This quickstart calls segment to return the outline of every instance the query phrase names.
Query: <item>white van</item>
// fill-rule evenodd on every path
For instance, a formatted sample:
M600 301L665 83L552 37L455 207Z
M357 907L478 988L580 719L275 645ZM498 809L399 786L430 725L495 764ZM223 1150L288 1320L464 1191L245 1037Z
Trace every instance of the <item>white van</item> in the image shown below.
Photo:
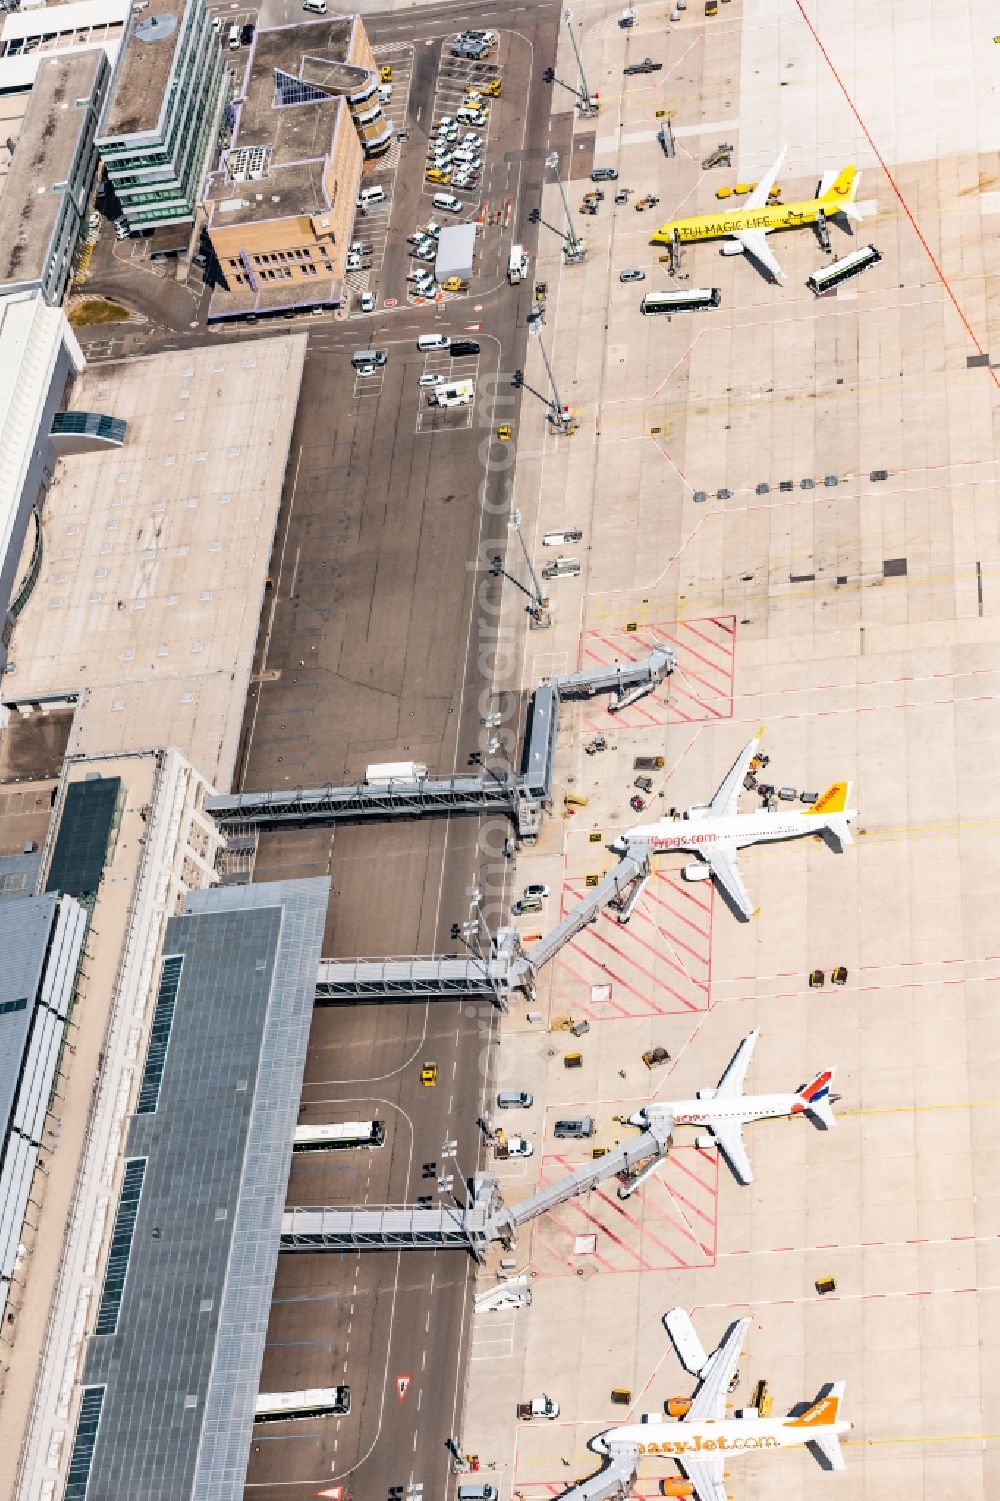
M303 11L324 15L327 13L327 5L326 0L303 0Z
M357 203L357 208L366 208L385 201L385 189L381 186L371 186L373 187L362 188L358 194ZM317 3L322 3L325 11L325 0L317 0ZM304 1L308 4L309 0Z
M449 385L440 385L433 388L428 395L429 404L442 408L447 408L471 405L474 400L474 384L470 379Z
M438 210L447 211L453 213L457 213L461 211L463 206L460 200L453 195L442 193L436 193L432 200L433 207Z
M235 50L239 48L240 42L240 31L239 26L234 23L230 27L228 34L228 46L230 50Z
M417 345L419 350L423 352L448 349L451 342L448 336L441 334L427 334L418 336Z

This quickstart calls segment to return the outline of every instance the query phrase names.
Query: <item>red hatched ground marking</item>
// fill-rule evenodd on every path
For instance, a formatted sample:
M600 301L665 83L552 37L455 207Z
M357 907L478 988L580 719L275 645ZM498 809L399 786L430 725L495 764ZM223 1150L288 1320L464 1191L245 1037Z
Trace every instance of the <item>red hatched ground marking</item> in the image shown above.
M629 1272L714 1266L716 1255L718 1154L703 1153L690 1144L674 1148L665 1164L627 1201L617 1199L617 1180L612 1179L540 1216L535 1225L531 1265L539 1276L574 1276L581 1266L595 1265L603 1272ZM539 1188L564 1177L580 1164L562 1155L545 1155ZM573 1252L576 1238L596 1236L595 1250L579 1256Z
M554 1498L563 1495L571 1481L589 1478L585 1465L585 1461L581 1459L579 1463L566 1471L562 1481L515 1480L511 1501L550 1501ZM638 1501L649 1501L662 1495L659 1479L651 1475L638 1479L635 1487L628 1492L628 1497ZM620 1409L617 1415L609 1416L606 1427L620 1425L623 1420ZM676 1471L670 1470L676 1478L680 1478ZM596 1468L591 1473L599 1473ZM594 1455L595 1463L599 1456Z
M735 616L728 616L651 624L631 633L622 629L586 631L581 641L578 669L638 660L648 655L657 641L674 647L678 663L673 673L648 695L614 716L616 724L626 729L640 730L662 725L731 718L733 711L733 685L735 638ZM582 721L588 730L607 729L607 713L590 709Z
M714 891L711 883L685 883L677 871L655 871L628 923L621 926L606 909L564 948L555 961L553 999L557 1009L594 1021L644 1016L699 1013L709 1009L711 940ZM586 890L583 879L565 883L562 893L562 916L581 899ZM594 988L610 986L610 999L595 999Z

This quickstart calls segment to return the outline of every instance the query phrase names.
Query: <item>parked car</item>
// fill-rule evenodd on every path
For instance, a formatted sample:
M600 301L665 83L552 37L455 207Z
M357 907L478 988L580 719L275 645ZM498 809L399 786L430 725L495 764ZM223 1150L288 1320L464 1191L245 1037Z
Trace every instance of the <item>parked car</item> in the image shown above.
M609 167L602 167L593 169L590 175L591 181L596 182L617 180L619 175L617 169Z
M361 312L368 313L375 311L376 301L375 295L369 291L362 294L360 301Z
M549 898L550 893L550 889L547 884L539 883L533 883L526 886L522 894L523 898L535 897L541 899Z
M245 22L241 28L240 37L241 45L247 46L252 42L255 31L254 23L249 22Z
M640 269L624 269L619 272L619 281L623 283L640 282L645 280L645 272Z
M442 374L434 372L428 372L421 375L418 380L418 386L427 388L433 387L444 382L445 377Z

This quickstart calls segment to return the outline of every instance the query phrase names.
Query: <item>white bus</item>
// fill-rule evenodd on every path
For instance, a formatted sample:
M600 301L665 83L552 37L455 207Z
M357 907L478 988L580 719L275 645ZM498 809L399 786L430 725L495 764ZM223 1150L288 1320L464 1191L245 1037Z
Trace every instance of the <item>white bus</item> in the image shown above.
M330 1388L322 1388L280 1393L260 1393L256 1401L254 1422L258 1424L316 1418L332 1415L346 1415L350 1410L350 1389L347 1385Z
M806 285L815 294L819 296L880 262L882 257L875 247L869 244L864 246L818 271L807 279Z
M345 1122L337 1125L300 1125L295 1128L293 1143L293 1152L311 1152L332 1150L342 1148L373 1148L381 1146L385 1139L385 1123L379 1120Z
M721 299L721 291L717 288L662 292L653 292L645 294L640 306L643 314L699 310L719 306Z

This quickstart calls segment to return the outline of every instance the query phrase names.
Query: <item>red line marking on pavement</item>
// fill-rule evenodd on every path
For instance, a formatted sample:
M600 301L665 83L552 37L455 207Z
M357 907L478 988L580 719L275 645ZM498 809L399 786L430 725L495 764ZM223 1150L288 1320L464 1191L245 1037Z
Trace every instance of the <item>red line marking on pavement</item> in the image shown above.
M701 953L696 949L692 949L691 944L687 944L675 934L667 934L659 928L665 943L669 943L688 954L700 964L707 968L709 964L709 956L705 953ZM670 964L671 970L676 970L702 991L707 991L707 985L688 973L683 964L671 964L670 958L665 958L665 964ZM673 917L673 907L668 907L667 902L661 902L657 895L649 900L657 903L658 907L664 907ZM678 913L680 922L687 922ZM694 928L694 923L688 923L689 928ZM704 933L702 937L708 937Z
M566 949L560 955L560 963L565 963L566 967L572 970L576 978L589 989L593 982L592 978L573 969L569 962L570 950ZM610 1006L618 1011L623 1018L628 1018L633 1014L618 1003L609 998L599 1004ZM595 957L591 961L615 983L619 977L602 965ZM594 1020L600 1020L596 1013L588 1010L584 1004L578 1001L573 1001L574 1008L585 1012ZM585 951L576 950L581 957L592 958ZM646 999L640 996L638 992L633 992L641 999Z
M704 713L719 718L723 717L720 711L699 698L695 692L687 692L682 688L680 676L675 675L671 687L670 706L679 713L683 713L677 706L676 700L679 695L694 702ZM694 716L684 715L689 720Z
M678 636L666 632L668 641L672 642L678 649L689 653L705 664L708 670L724 675L726 670L722 667L718 666L702 653L698 651L692 646L686 643L682 643ZM727 691L719 687L716 691L721 692Z
M621 656L632 662L639 660L638 655L628 651L622 646L616 644L607 637L598 632L592 634L617 656Z
M683 1006L692 1011L700 1009L697 1005L671 987L663 978L659 978L626 954L622 949L618 948L595 929L589 929L585 935L603 943L624 962L629 964L652 982L654 986L665 990L674 996ZM661 1014L667 1014L649 998L644 996L618 974L615 979ZM583 950L594 963L601 963L589 950ZM680 973L684 973L674 964L673 968ZM605 971L610 974L610 970Z
M684 1259L671 1247L661 1240L639 1219L628 1214L617 1197L612 1198L600 1189L595 1189L595 1196L626 1219L639 1230L641 1235L656 1245L666 1254L672 1257L679 1266L683 1267L687 1265Z
M611 969L595 955L585 948L579 948L577 952L595 966L615 984L620 986L633 995L645 1005L652 1005L649 999L633 986L619 973ZM633 1013L611 1001L601 1003L610 1004L620 1011L624 1017L630 1017ZM586 937L589 930L586 931L577 937ZM588 980L583 983L590 984L594 982Z
M984 350L919 225L890 168L879 150L865 121L841 77L807 13L801 0L794 1L814 42L881 167L918 240L940 281L941 285L979 355L985 355ZM1000 380L994 370L990 369L989 373L994 385L1000 388Z
M646 899L662 907L680 922L684 923L686 927L691 928L705 939L709 939L709 927L702 927L661 897L654 894L647 888ZM709 952L699 953L695 950L689 950L706 966L709 962ZM673 889L673 882L665 883ZM679 942L673 934L671 936L675 942Z

